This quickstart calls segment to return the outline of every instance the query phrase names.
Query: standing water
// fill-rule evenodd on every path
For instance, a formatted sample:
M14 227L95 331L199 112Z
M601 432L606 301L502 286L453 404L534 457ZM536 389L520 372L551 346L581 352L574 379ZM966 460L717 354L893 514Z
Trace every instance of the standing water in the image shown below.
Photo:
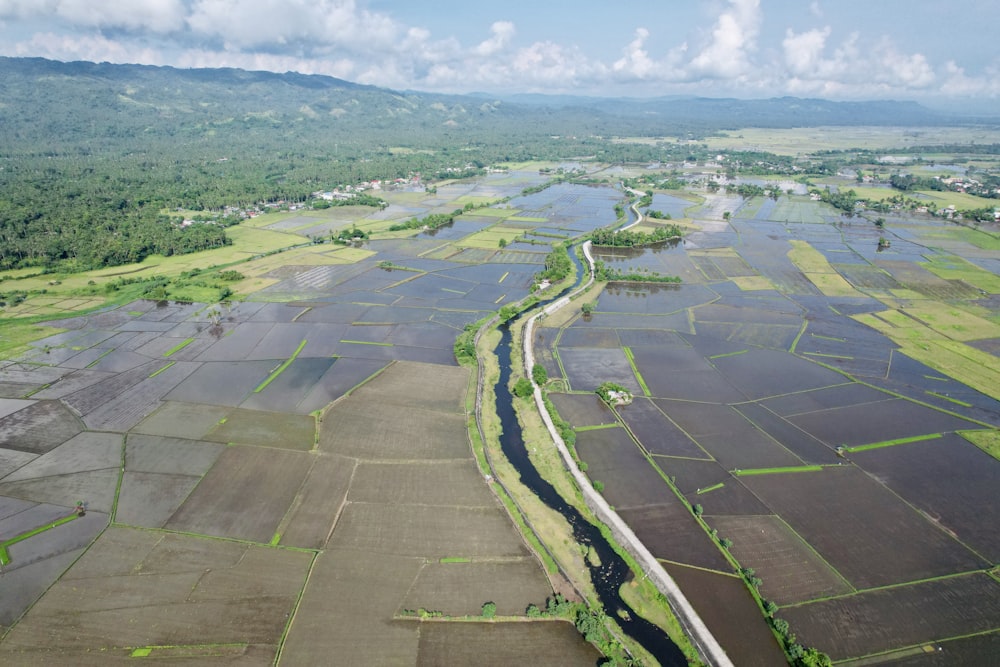
M686 665L688 660L662 629L640 617L621 597L619 590L630 574L630 568L594 525L585 520L578 510L563 499L549 482L542 478L529 459L522 435L521 428L513 409L513 398L508 388L511 372L511 332L507 324L500 327L502 337L496 351L500 366L500 378L495 386L496 406L502 429L500 443L505 456L519 473L521 482L547 505L562 515L572 527L575 541L582 546L594 549L599 565L592 565L587 558L590 575L600 602L607 614L615 617L619 626L663 665L669 667ZM570 254L580 275L582 268L572 248Z

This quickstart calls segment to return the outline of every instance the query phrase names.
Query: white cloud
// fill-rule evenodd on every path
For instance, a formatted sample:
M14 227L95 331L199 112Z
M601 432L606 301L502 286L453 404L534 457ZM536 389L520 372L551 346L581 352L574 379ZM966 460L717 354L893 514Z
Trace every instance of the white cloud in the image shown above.
M516 31L513 23L506 21L500 21L492 24L491 29L492 36L475 47L474 51L477 55L486 57L494 55L504 50L510 43Z
M817 72L823 63L822 59L826 41L832 30L827 27L821 30L810 30L804 33L796 34L789 29L782 44L784 50L785 62L790 72L798 76L809 75Z
M1000 97L1000 67L995 65L987 67L983 76L975 77L967 75L964 69L950 60L944 67L944 80L938 92L946 96L965 97L986 97L995 98Z
M168 64L160 53L152 49L142 48L105 38L99 35L83 35L79 36L63 35L49 32L34 34L30 40L14 45L13 54L19 56L33 56L65 61L82 60L96 62L104 62L158 64Z
M750 68L749 56L756 48L756 39L761 21L760 4L759 0L729 0L730 8L722 13L715 24L709 44L692 59L690 64L695 73L709 77L724 78L734 78L746 74Z
M353 0L195 0L186 23L195 34L222 39L229 49L275 48L296 50L304 53L330 46L336 46L355 49L361 52L369 52L390 46L406 29L387 15L360 9Z
M326 74L384 87L462 92L473 90L564 92L652 95L675 92L709 95L795 94L840 97L910 97L914 94L998 94L997 65L972 77L954 62L938 68L923 54L905 52L888 38L856 33L838 37L830 24L788 30L778 47L759 49L763 21L784 21L784 14L764 15L760 0L715 0L716 13L686 42L672 43L654 26L638 27L617 56L605 63L569 41L542 40L521 44L514 21L494 21L485 34L464 44L459 37L437 36L424 27L404 24L388 13L372 10L365 0L45 0L0 0L0 52L6 54L195 67L231 67ZM820 0L808 4L812 17L823 18Z
M169 33L183 28L186 8L182 0L130 0L126 2L95 2L91 0L0 0L0 17L26 18L39 17L52 17L75 26L137 30L147 30L157 33Z
M918 89L927 87L935 82L936 76L926 57L919 53L911 54L903 54L898 51L893 44L886 39L874 49L875 63L875 74L878 79L888 84L896 84L903 88Z
M645 43L649 36L649 31L644 28L637 28L635 39L623 49L624 57L615 62L612 67L614 71L629 74L639 79L646 78L658 68L644 47Z
M832 33L829 26L796 34L789 29L782 43L785 67L789 76L786 86L789 92L795 94L817 94L827 96L842 96L885 95L894 91L904 94L925 90L937 82L937 75L925 56L918 53L909 54L901 53L887 37L861 48L859 34L853 33L833 51L832 55L827 55L827 41Z

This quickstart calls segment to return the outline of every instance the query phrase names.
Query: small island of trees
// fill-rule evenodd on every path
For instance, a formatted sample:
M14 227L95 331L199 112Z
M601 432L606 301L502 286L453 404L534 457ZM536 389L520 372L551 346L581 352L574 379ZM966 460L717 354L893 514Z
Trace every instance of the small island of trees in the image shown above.
M658 227L652 232L648 232L624 230L598 229L591 233L592 245L600 247L638 247L651 245L675 239L680 239L682 235L680 228L676 225L671 224Z

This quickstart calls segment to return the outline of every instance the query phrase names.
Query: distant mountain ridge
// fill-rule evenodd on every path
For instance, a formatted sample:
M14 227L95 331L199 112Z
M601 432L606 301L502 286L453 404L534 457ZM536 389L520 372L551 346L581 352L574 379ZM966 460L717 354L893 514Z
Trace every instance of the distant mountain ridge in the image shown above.
M642 99L533 95L498 96L487 94L451 95L385 89L326 76L233 69L181 69L170 67L0 57L0 119L8 130L0 142L24 140L50 141L54 133L108 133L133 136L171 120L187 131L228 123L289 127L294 124L345 130L355 126L392 132L468 133L499 132L617 136L703 134L723 129L833 125L890 125L901 126L967 124L970 120L935 112L911 101L842 102L786 97L752 100L681 97ZM111 114L117 114L114 126L105 127Z
M671 96L652 98L605 98L520 94L502 98L508 102L534 106L587 107L624 115L657 115L683 121L711 118L721 123L730 122L750 122L757 126L783 126L788 124L829 125L932 125L955 122L956 118L927 108L914 101L879 100L871 101L834 101L816 98L800 98L788 96L760 99L714 98L683 96Z

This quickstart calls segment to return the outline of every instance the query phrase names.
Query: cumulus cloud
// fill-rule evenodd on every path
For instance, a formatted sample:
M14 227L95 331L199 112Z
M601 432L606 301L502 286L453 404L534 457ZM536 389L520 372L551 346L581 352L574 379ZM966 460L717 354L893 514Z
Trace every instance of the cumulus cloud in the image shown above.
M626 73L640 79L646 78L658 68L644 47L645 43L649 36L649 31L644 28L638 28L634 40L623 49L624 56L613 64L613 71Z
M74 36L46 32L33 35L28 41L19 43L14 46L13 55L40 57L64 61L83 60L95 62L137 62L147 64L168 64L161 53L153 49L137 47L97 35Z
M998 94L998 66L973 77L954 62L938 68L923 54L903 51L888 38L858 33L839 35L824 20L820 0L810 1L808 15L818 25L788 28L780 45L760 49L762 24L785 20L783 14L764 15L760 0L714 0L718 10L700 31L696 26L684 41L671 43L658 24L638 27L616 57L604 62L571 42L547 40L524 43L513 21L494 21L479 35L439 36L419 25L408 25L385 12L370 9L365 0L33 0L0 0L0 21L8 22L7 40L0 39L0 53L54 58L173 65L184 67L232 67L325 74L386 87L461 92L472 90L655 94L666 91L713 95L794 94L837 97L906 96L910 93Z
M137 30L147 30L157 33L169 33L183 28L186 8L182 0L130 0L122 3L112 2L94 2L90 0L0 0L0 17L22 18L51 17L75 26Z
M824 63L823 57L826 41L832 31L828 26L823 29L814 29L797 35L788 29L783 44L785 62L790 72L798 76L808 76L816 73L820 70Z
M951 60L944 67L944 80L938 92L946 96L965 97L980 96L994 98L1000 97L1000 68L996 65L987 67L983 76L969 76L964 69Z
M720 78L733 78L746 74L750 67L750 55L756 48L756 41L761 21L760 0L729 0L730 7L720 15L712 31L710 41L692 60L690 64L694 71L704 76Z
M859 47L860 35L853 33L828 55L827 42L833 30L828 26L799 33L788 30L782 44L784 66L789 76L786 85L789 92L796 94L806 93L840 96L853 89L855 97L874 94L881 95L893 89L902 92L923 90L937 82L937 75L925 56L919 53L903 54L887 37L863 48Z
M359 8L353 0L195 0L186 21L192 33L222 39L229 48L240 49L291 47L306 52L331 46L349 47L365 53L389 46L405 31L404 27L387 15Z
M480 56L492 56L504 50L510 43L515 33L515 27L513 23L506 21L500 21L492 24L491 29L492 36L475 47L474 52Z

